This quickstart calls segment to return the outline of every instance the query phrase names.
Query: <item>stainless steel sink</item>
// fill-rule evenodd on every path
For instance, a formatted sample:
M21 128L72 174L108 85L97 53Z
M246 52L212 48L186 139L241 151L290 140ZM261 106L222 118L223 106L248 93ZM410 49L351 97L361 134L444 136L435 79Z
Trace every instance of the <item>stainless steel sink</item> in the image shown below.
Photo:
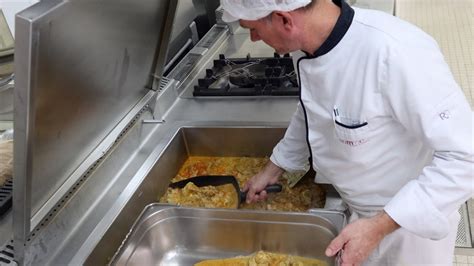
M313 210L308 213L295 213L214 209L185 208L161 204L148 205L133 226L130 234L112 260L111 265L191 265L205 259L231 257L241 255L248 255L260 250L297 255L319 259L326 262L330 265L336 265L336 259L328 258L324 255L325 248L344 226L345 217L342 213L320 210Z

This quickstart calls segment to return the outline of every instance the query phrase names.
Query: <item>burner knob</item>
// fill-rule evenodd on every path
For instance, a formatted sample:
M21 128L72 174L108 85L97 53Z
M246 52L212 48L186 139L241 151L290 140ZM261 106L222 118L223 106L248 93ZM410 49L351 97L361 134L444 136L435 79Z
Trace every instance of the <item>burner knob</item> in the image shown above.
M225 55L223 54L219 54L219 59L224 60L225 59Z
M280 58L280 55L278 53L274 53L274 58Z
M206 77L209 78L213 76L213 74L214 74L212 69L206 69Z

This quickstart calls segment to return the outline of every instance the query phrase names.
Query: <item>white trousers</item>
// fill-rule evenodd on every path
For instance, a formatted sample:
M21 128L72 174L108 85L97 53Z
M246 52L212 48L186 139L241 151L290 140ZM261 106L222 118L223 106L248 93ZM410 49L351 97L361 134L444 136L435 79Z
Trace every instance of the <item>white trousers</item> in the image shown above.
M433 240L420 237L401 228L386 236L365 262L363 266L396 266L400 265L407 266L438 266L453 265L454 251L458 225L461 217L457 211L450 215L451 230L446 238L439 240ZM352 212L350 219L351 222L362 216Z

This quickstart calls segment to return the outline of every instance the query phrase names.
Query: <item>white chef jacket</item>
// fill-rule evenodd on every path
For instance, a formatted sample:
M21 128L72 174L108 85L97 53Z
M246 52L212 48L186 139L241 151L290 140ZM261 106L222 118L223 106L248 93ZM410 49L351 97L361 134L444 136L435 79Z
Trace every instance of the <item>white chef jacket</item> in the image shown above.
M377 11L352 8L343 2L335 1L341 8L341 14L334 29L327 40L314 54L303 57L298 60L299 83L301 88L300 102L284 137L273 150L271 162L289 171L302 169L310 156L319 181L332 183L351 210L361 216L369 216L383 209L406 231L422 238L437 240L445 238L452 230L453 224L450 220L462 203L473 196L473 117L471 109L459 87L456 83L435 41L428 35L416 27L395 17Z

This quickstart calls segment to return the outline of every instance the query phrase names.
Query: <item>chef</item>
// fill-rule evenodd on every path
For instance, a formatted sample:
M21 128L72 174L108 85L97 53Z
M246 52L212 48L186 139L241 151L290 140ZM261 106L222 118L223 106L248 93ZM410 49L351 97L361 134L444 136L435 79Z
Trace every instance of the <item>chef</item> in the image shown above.
M326 249L326 256L334 256L341 251L342 265L452 265L457 226L460 218L458 211L460 205L473 196L473 117L471 109L448 67L435 40L413 25L385 13L351 7L342 0L220 0L224 9L223 20L229 22L239 20L241 26L250 30L251 41L262 40L281 54L302 50L303 56L296 61L301 91L299 104L284 137L276 146L267 166L245 185L249 202L265 199L266 193L262 190L267 184L275 183L283 172L302 170L309 159L317 173L316 181L333 184L351 211L350 222Z

